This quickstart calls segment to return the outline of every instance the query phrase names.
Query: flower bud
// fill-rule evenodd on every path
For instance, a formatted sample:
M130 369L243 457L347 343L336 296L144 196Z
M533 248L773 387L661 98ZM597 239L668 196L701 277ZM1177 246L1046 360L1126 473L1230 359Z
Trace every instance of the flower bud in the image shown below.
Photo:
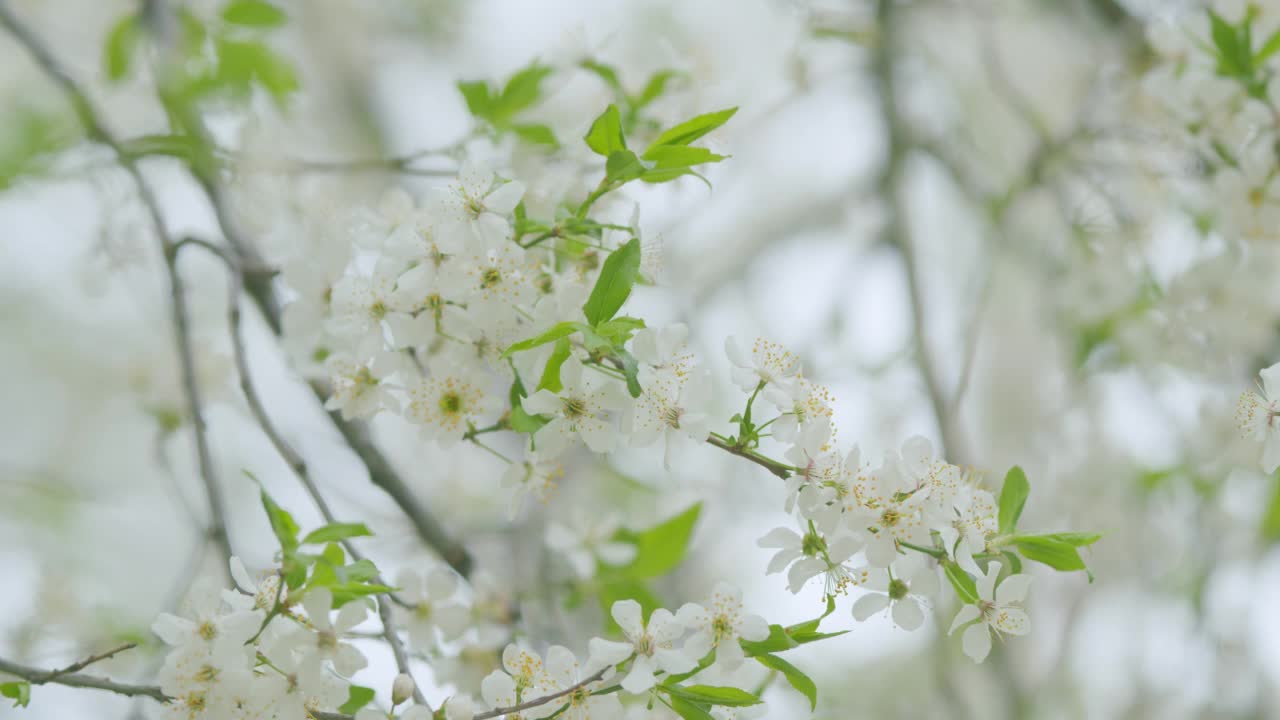
M413 695L416 688L414 680L407 674L401 673L394 679L392 690L392 699L393 705L399 705L410 699Z

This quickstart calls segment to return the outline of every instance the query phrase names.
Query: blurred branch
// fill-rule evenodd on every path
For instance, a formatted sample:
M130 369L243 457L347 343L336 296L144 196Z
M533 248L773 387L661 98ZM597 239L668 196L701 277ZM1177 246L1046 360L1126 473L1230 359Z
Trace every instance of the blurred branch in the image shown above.
M79 671L93 664L107 659L119 653L135 647L133 642L87 658L62 669L49 671L26 666L0 658L0 673L20 678L34 685L41 685L49 683L71 687L105 690L127 696L145 696L164 702L169 699L158 687L119 683L103 678L81 674ZM0 7L0 13L5 12Z
M876 15L881 41L875 45L870 69L881 100L881 113L887 136L886 160L877 181L877 191L885 203L887 214L884 236L887 243L898 248L903 260L909 293L913 330L917 346L917 362L937 425L942 447L939 454L958 462L957 437L943 392L941 379L927 340L927 322L920 264L905 222L905 209L901 195L904 175L904 162L910 150L909 130L898 106L896 94L896 71L894 54L897 50L894 0L878 0Z
M404 481L368 436L366 429L344 419L338 413L328 413L336 428L367 468L372 482L385 491L409 518L420 537L463 577L469 577L474 562L467 550L447 534L439 523L417 499ZM272 288L272 276L242 273L244 267L263 267L264 263L255 246L240 230L235 220L216 169L202 163L187 161L186 165L209 200L219 227L235 256L236 267L241 269L243 286L260 310L265 321L276 335L282 334L281 310ZM212 139L199 114L176 106L174 112L186 129L208 146L213 146ZM322 405L328 396L322 386L311 384L313 392Z
M252 381L246 353L241 321L240 298L242 291L242 274L236 257L215 245L188 237L190 244L202 247L215 253L227 266L229 283L227 304L228 312L228 327L240 387L253 416L274 447L303 485L328 525L335 523L336 518L311 477L304 459L283 437L269 417ZM391 614L392 594L379 595L378 609L383 625L383 635L392 649L399 672L412 677L406 654ZM356 561L364 559L349 538L340 542ZM421 705L427 704L415 681L414 700ZM375 576L374 582L386 585L381 578Z
M209 447L189 328L189 320L184 281L177 267L176 245L169 234L155 197L136 163L104 125L85 92L65 70L41 41L12 14L6 2L0 0L0 22L27 51L40 67L67 95L90 138L111 148L134 182L156 233L165 263L170 289L172 323L180 361L183 387L193 425L198 467L210 507L211 523L208 532L223 554L223 572L229 572L229 562L232 552L226 526L224 501L216 476Z

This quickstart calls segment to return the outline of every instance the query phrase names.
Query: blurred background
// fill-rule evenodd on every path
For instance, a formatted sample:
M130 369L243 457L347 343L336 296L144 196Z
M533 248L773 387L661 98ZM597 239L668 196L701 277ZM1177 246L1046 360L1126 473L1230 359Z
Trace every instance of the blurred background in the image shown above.
M504 78L536 58L558 70L532 117L576 139L612 96L600 77L575 66L588 56L618 67L629 87L666 68L679 73L652 111L667 122L732 105L742 109L711 141L729 159L707 172L714 190L692 180L631 191L660 286L639 289L631 302L650 323L687 322L698 358L715 372L723 418L740 409L722 347L726 336L770 338L800 353L808 377L833 389L840 442L877 457L918 433L995 484L1014 463L1032 479L1025 527L1105 532L1086 557L1097 580L1034 566L1031 635L999 644L985 664L973 665L945 633L957 608L943 600L920 632L903 633L882 617L855 624L843 599L831 627L852 631L787 656L819 683L818 718L1260 718L1280 716L1280 485L1258 469L1259 445L1241 438L1233 410L1259 369L1280 360L1280 260L1273 241L1240 253L1207 209L1167 94L1153 98L1151 76L1169 63L1150 38L1202 11L1194 3L1018 0L947 1L657 0L300 0L280 3L290 20L264 42L294 67L299 90L286 105L261 92L210 110L207 127L231 156L224 208L267 259L332 229L337 212L373 205L392 186L419 196L446 180L371 168L328 170L323 163L393 156L454 143L472 124L456 81ZM148 628L158 613L176 608L194 579L219 579L170 332L165 271L134 186L103 147L86 141L67 100L10 35L0 32L0 579L0 657L54 668L126 638L146 645L97 668L120 678L145 679L162 655ZM582 650L602 620L594 602L567 602L591 590L544 541L549 523L581 528L604 517L637 529L703 502L688 560L654 587L670 607L701 597L722 578L742 585L748 606L778 624L813 618L823 607L818 585L793 597L754 540L785 521L782 486L769 473L705 446L675 457L670 473L652 450L572 456L551 499L509 512L499 464L473 448L439 451L396 418L378 417L368 435L412 493L471 553L500 596L519 608L515 634ZM214 464L227 501L231 547L252 567L268 567L274 545L249 470L308 528L321 520L244 405L227 341L225 272L211 257L183 256ZM366 520L377 536L362 545L384 570L428 566L435 557L333 425L261 317L247 317L249 360L270 410L342 517ZM8 0L2 3L48 45L124 139L164 133L167 121L145 67L113 82L105 45L115 23L138 5L124 0ZM214 208L179 160L148 156L142 166L175 233L220 238ZM23 711L0 702L0 718L150 717L153 703L44 686ZM416 660L433 702L487 674L492 652ZM807 717L808 703L782 682L767 690L768 718ZM364 678L389 677L390 654L371 639ZM216 16L217 4L182 3L198 16ZM281 158L308 158L314 167L282 167Z

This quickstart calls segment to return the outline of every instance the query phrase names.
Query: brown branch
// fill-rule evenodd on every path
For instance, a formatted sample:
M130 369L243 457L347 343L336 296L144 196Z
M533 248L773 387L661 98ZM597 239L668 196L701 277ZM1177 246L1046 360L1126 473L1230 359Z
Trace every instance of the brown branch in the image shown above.
M99 654L95 655L61 669L49 671L26 666L0 658L0 673L20 678L34 685L41 685L49 683L71 687L105 690L127 696L147 696L164 703L169 699L158 687L120 683L104 678L86 675L77 672L92 664L107 659L137 645L130 643Z
M155 197L136 163L106 127L85 92L54 57L47 47L11 12L7 4L0 0L0 22L28 52L38 65L66 94L90 138L112 149L119 163L131 176L157 235L169 280L171 319L180 362L183 388L194 429L197 462L210 507L211 521L208 532L223 554L223 569L226 573L232 552L226 527L224 499L217 481L208 441L190 334L189 319L184 282L177 268L176 244L170 236Z
M544 696L508 707L502 707L474 715L472 720L486 720L520 712L525 710L544 705L556 699L569 695L594 682L601 680L612 666L606 666L579 682L558 692Z

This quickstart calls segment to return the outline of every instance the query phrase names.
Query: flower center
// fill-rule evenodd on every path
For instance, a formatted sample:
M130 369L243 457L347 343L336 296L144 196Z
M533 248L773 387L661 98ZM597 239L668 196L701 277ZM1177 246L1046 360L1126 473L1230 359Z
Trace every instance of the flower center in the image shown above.
M439 407L442 413L446 415L457 415L462 409L463 405L463 401L460 395L455 392L447 392L441 395L439 402Z
M570 397L562 398L563 415L569 419L576 419L584 416L587 412L587 405L585 401L579 398Z
M909 586L903 581L899 579L895 579L890 582L888 589L888 595L893 600L900 600L906 597L909 591Z
M205 621L198 627L198 633L201 638L207 641L212 641L217 637L218 633L216 625L210 621Z
M712 628L716 641L733 636L734 624L731 619L726 613L722 613L715 616L712 621Z
M901 520L901 513L895 509L887 509L881 513L880 524L884 527L889 528L894 526Z
M497 268L488 268L481 274L481 287L485 289L490 288L502 281L502 274Z
M823 552L827 549L826 542L821 536L814 532L810 532L803 537L801 548L803 553L807 556L815 556Z
M656 644L651 634L643 633L636 643L636 652L641 655L648 656L652 656L656 648Z

